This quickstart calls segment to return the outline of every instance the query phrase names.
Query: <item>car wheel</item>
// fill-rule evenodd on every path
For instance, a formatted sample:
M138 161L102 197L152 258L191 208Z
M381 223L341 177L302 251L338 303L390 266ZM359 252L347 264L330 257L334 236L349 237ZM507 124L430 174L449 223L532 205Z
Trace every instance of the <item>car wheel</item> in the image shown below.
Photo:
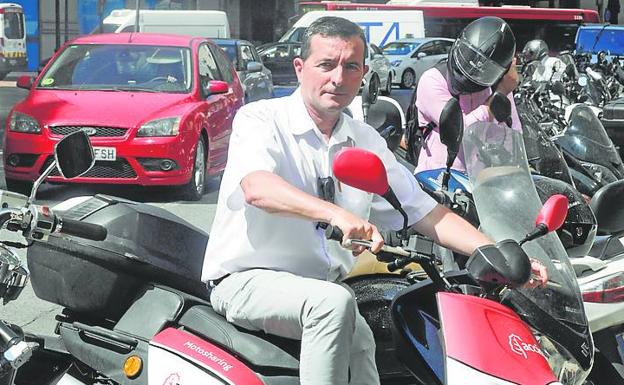
M193 165L193 168L190 181L185 185L183 187L183 198L195 201L200 200L203 196L206 178L206 159L207 159L205 142L204 137L200 135L196 148L196 152Z
M410 69L408 69L404 71L404 72L401 79L401 87L404 88L411 88L414 86L415 80L415 72Z
M391 94L392 86L392 75L389 74L387 79L387 83L386 86L382 92L382 95L388 96Z
M28 196L30 196L31 191L34 183L30 181L17 180L8 178L5 177L6 185L8 190L22 194Z
M369 89L369 93L372 99L372 100L376 100L379 94L380 88L380 82L379 78L376 74L372 76L368 85Z

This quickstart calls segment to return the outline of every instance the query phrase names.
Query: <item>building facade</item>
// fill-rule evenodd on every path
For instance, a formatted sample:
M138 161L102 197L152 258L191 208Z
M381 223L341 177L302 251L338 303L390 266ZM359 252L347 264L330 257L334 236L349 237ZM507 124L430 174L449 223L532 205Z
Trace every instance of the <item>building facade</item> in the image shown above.
M65 42L77 36L89 33L98 27L102 19L108 15L112 10L121 8L136 9L136 0L13 0L24 8L26 20L27 46L29 70L36 70L41 62L49 57ZM288 21L296 12L296 0L140 0L140 9L220 10L227 12L233 37L246 39L257 43L275 41L288 28Z

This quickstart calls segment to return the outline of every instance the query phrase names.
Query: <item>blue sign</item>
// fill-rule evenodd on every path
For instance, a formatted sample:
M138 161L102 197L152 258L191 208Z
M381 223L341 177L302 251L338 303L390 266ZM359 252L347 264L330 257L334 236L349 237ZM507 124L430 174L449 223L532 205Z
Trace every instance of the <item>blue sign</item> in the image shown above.
M399 30L399 22L390 23L390 27L386 30L383 38L377 46L382 47L388 42L398 40L400 35ZM365 36L367 41L372 43L377 44L377 42L371 42L370 38L371 28L384 28L384 23L380 22L359 22L358 25L363 28Z

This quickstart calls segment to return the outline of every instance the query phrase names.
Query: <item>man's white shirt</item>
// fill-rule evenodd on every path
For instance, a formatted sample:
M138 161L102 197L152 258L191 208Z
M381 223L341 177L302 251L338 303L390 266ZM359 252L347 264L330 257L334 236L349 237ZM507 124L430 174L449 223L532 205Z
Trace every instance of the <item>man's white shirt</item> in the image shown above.
M436 202L421 190L410 171L398 163L383 139L371 126L353 119L343 113L327 143L306 110L299 89L290 96L254 102L241 108L234 119L228 154L228 162L221 182L216 213L206 251L202 275L204 281L214 280L230 273L256 268L286 271L303 276L331 281L343 278L352 270L355 259L349 250L343 249L338 242L326 240L323 231L312 221L268 213L246 203L240 183L243 178L252 172L262 170L274 173L304 192L318 197L317 179L332 176L332 157L343 147L360 147L375 153L381 158L388 172L388 180L408 215L410 224L418 222L435 207ZM382 198L341 184L335 179L335 204L362 218L367 219L381 229L401 229L403 217Z

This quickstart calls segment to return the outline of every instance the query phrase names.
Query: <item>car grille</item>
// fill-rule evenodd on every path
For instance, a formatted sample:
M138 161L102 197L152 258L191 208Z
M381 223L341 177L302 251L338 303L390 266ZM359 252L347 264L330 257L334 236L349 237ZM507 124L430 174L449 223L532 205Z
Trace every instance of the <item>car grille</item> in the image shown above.
M124 159L118 159L115 161L96 161L94 166L81 177L96 178L116 178L129 179L136 178L136 173L128 162ZM48 157L39 173L43 173L53 160L53 157ZM53 176L60 176L59 171L55 168L50 175Z
M55 135L65 136L83 129L92 137L120 137L125 135L127 128L112 127L90 126L50 126L50 131Z

